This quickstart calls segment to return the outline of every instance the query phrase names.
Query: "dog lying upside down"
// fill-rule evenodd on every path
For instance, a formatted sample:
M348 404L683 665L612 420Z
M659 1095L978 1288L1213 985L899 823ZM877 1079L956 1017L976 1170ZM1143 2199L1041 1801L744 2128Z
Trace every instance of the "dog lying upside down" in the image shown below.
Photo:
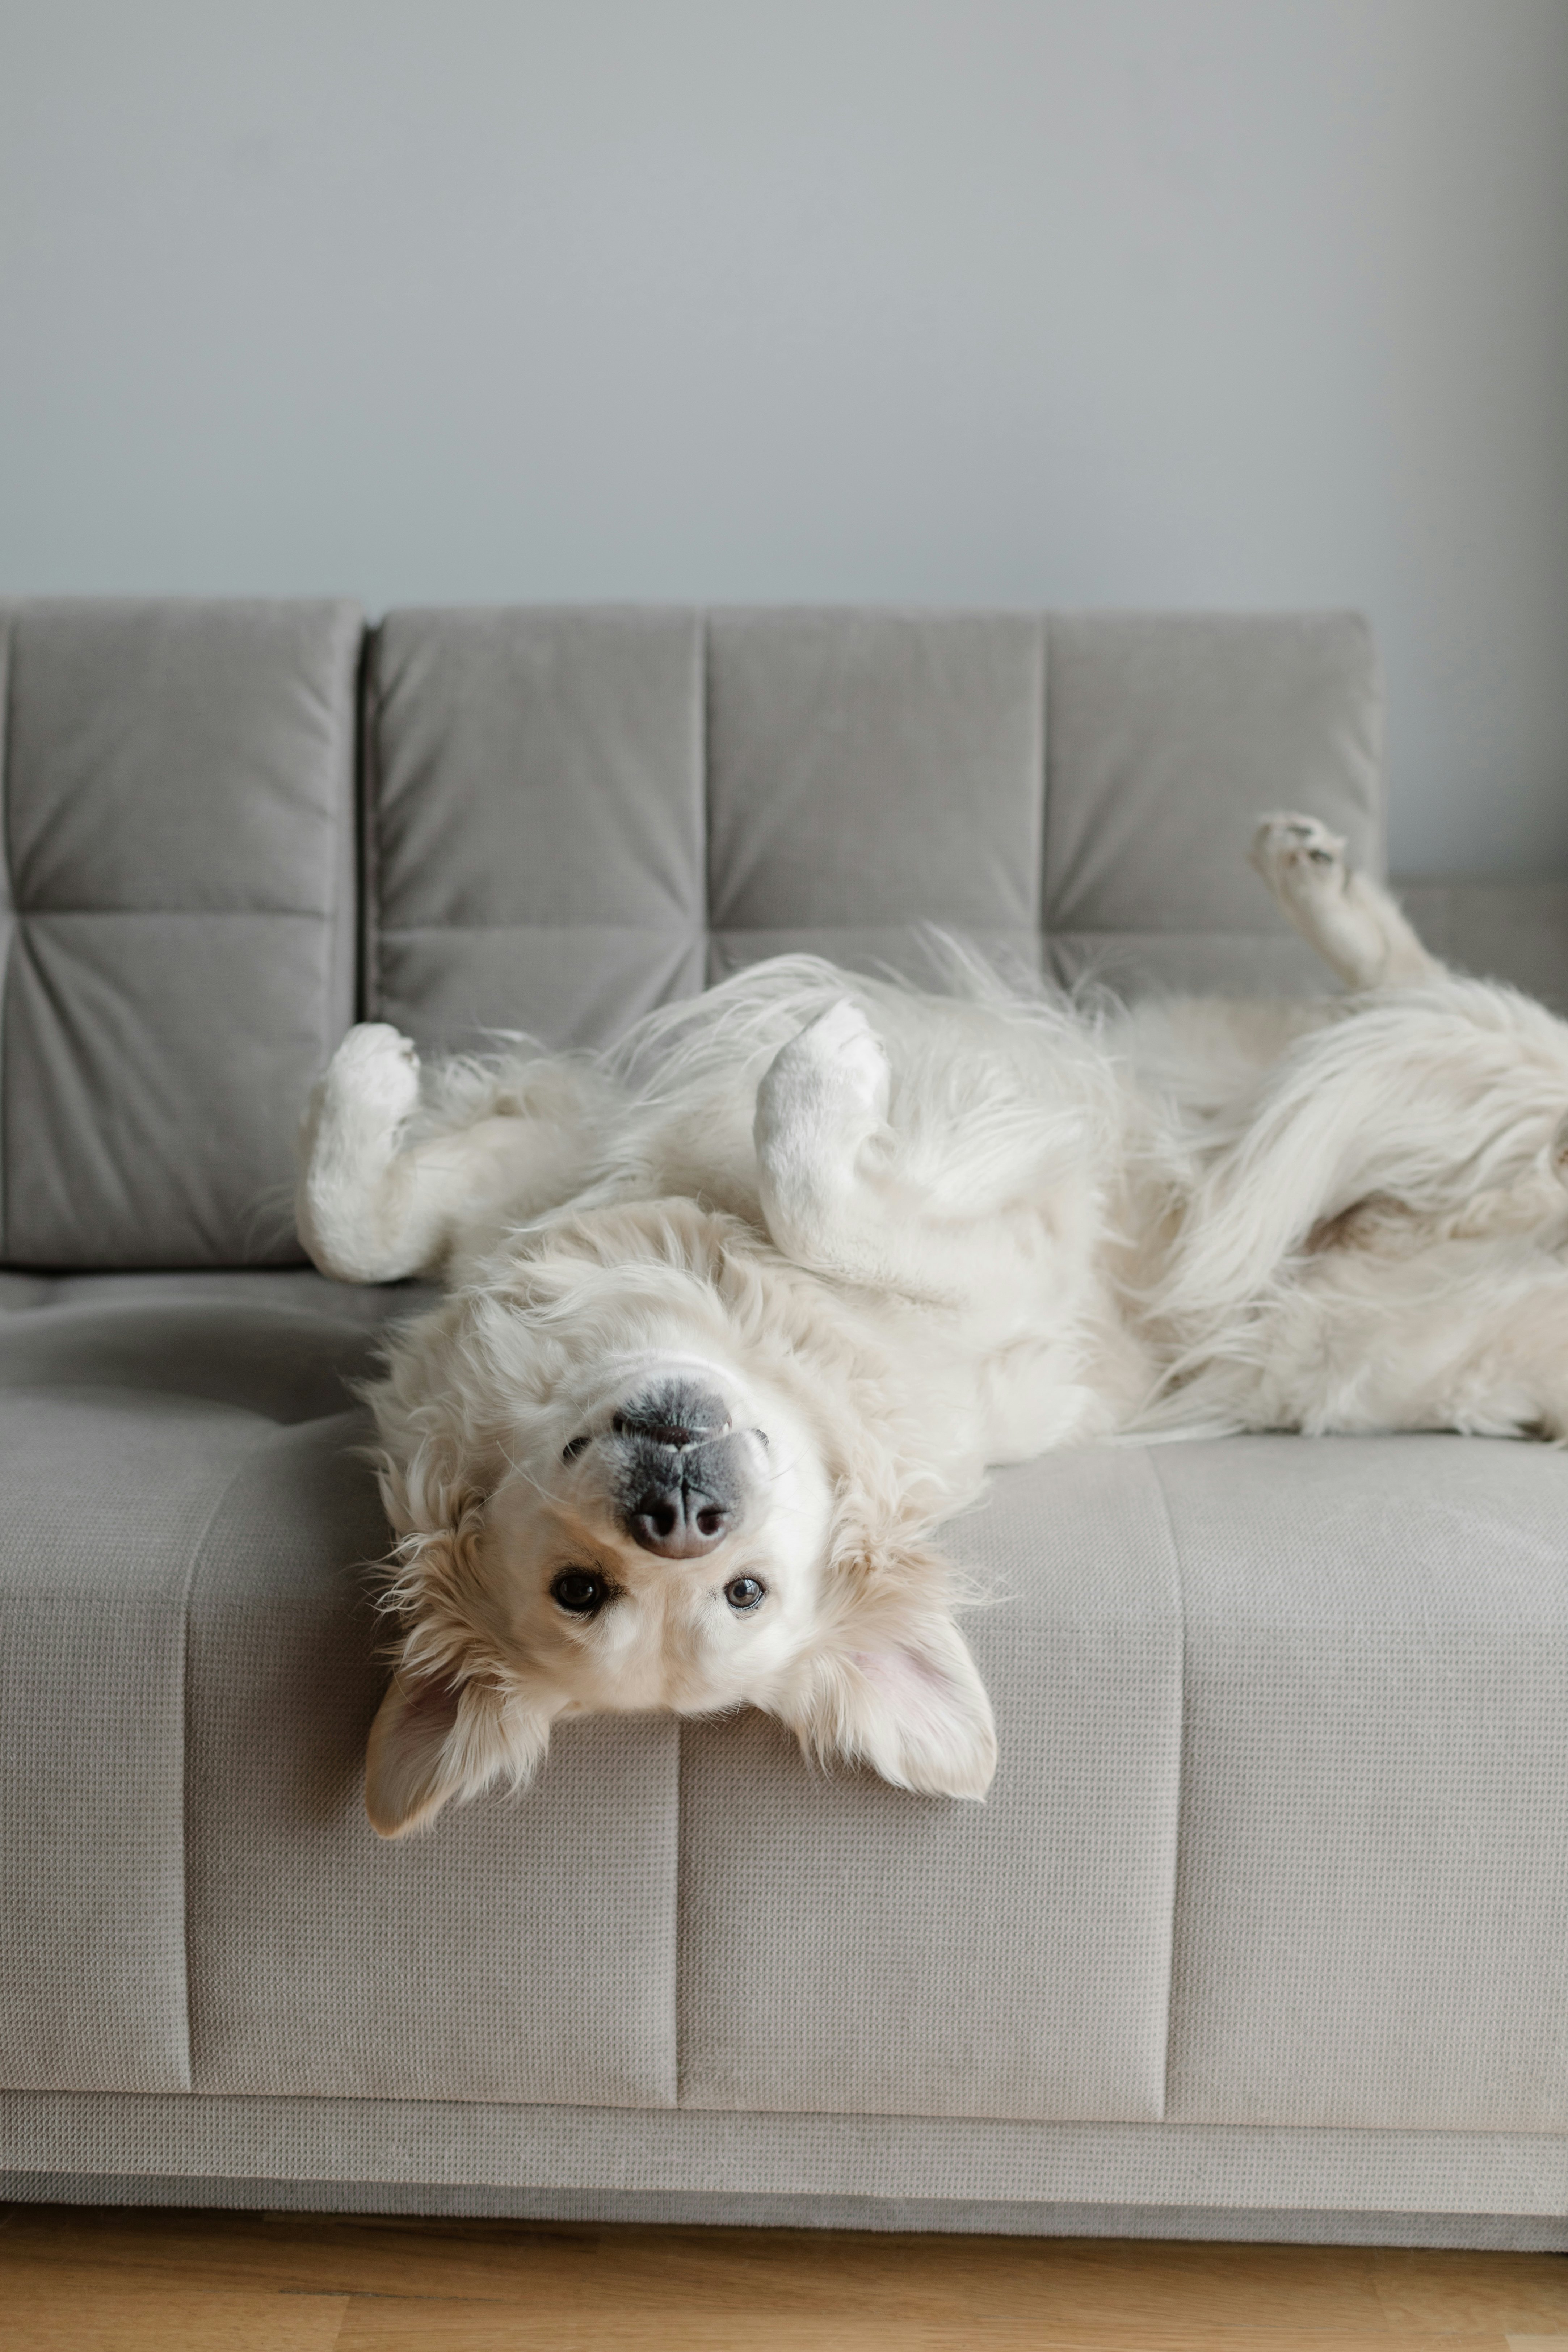
M978 1494L988 1466L1122 1433L1443 1428L1494 1434L1568 1435L1568 1190L1563 1189L1568 1028L1512 991L1448 974L1315 820L1264 820L1252 855L1290 918L1352 992L1294 1005L1184 1000L1092 1012L964 964L948 997L850 976L812 958L780 958L641 1024L611 1055L454 1062L422 1077L411 1045L383 1024L351 1031L317 1088L303 1129L299 1231L320 1269L349 1282L443 1273L446 1303L391 1335L386 1376L372 1391L384 1502L397 1538L385 1598L400 1632L396 1669L370 1738L365 1801L375 1829L395 1836L498 1779L526 1783L562 1715L758 1706L791 1725L809 1752L861 1759L902 1788L979 1799L995 1769L993 1717L952 1612L962 1596L932 1531Z

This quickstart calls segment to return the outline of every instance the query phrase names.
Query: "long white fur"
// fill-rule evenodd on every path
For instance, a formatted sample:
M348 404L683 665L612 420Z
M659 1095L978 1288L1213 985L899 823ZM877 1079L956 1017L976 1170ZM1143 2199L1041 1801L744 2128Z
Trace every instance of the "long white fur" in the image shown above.
M420 1074L407 1042L379 1024L352 1032L317 1090L304 1129L300 1231L322 1271L353 1281L444 1273L447 1303L395 1333L375 1390L383 1491L399 1542L386 1591L399 1633L397 1671L371 1739L366 1797L375 1826L394 1835L500 1774L527 1780L560 1714L660 1706L693 1714L751 1701L782 1717L814 1753L858 1756L901 1786L979 1796L996 1756L988 1705L952 1617L962 1590L931 1540L936 1525L978 1494L988 1465L1114 1434L1429 1427L1568 1436L1567 1027L1508 988L1458 979L1432 961L1388 895L1345 866L1342 844L1310 817L1265 819L1252 855L1284 908L1353 992L1300 1005L1159 1001L1130 1011L1007 982L959 949L939 997L785 957L647 1020L609 1056L548 1056L528 1046ZM663 1367L698 1364L769 1453L743 1525L712 1561L648 1561L616 1526L594 1462L617 1398ZM601 1569L619 1597L588 1626L550 1604L550 1575L574 1558ZM722 1579L744 1573L766 1588L755 1623L732 1622Z

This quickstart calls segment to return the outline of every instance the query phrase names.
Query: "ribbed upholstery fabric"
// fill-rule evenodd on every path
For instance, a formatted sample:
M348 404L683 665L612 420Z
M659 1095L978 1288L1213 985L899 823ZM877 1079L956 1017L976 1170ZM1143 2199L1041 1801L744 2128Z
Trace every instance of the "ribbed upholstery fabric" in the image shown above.
M0 1315L0 1572L5 1634L0 1652L0 2081L121 2092L189 2085L186 1846L188 1808L203 1800L188 1775L185 1685L192 1594L234 1571L226 1518L242 1495L268 1533L283 1526L293 1485L288 1442L305 1430L325 1439L336 1488L368 1496L355 1543L383 1541L365 1469L342 1453L356 1426L345 1413L344 1380L367 1369L370 1336L363 1325L253 1297L246 1305L186 1300L139 1305L106 1298Z
M1381 870L1381 697L1371 636L1354 617L1094 616L817 610L702 614L591 609L394 613L374 635L369 663L367 1008L429 1045L475 1045L488 1031L523 1028L554 1045L604 1043L639 1012L763 955L805 949L852 966L930 974L932 926L1063 979L1286 992L1322 988L1325 976L1245 864L1255 817L1278 805L1306 807L1348 835L1359 863Z
M1568 2252L1568 2221L1551 2215L1220 2206L760 2193L667 2190L551 2189L524 2184L479 2187L447 2183L0 2171L0 2198L32 2201L468 2219L516 2219L560 2222L919 2232L1539 2252Z
M4 803L4 1014L0 1028L0 1258L39 1267L234 1265L300 1259L291 1223L292 1139L306 1089L353 1014L355 885L353 846L354 704L362 622L351 604L59 603L0 606L0 791Z
M361 1569L386 1542L373 1494L343 1475L342 1433L314 1424L290 1435L289 1485L242 1477L228 1497L222 1567L204 1577L192 1602L187 1738L191 1782L200 1800L190 1824L188 1895L193 2074L197 2090L659 2106L673 2103L677 1728L668 1717L563 1726L526 1802L487 1802L450 1813L437 1834L387 1845L369 1832L362 1800L364 1740L384 1677Z
M683 2105L1027 2118L1155 2119L1163 2113L1181 1731L1182 1619L1164 1504L1144 1454L1101 1451L1062 1454L1004 1475L988 1507L952 1527L948 1538L988 1596L965 1624L996 1711L1003 1754L994 1791L983 1807L913 1799L864 1773L807 1773L786 1734L760 1718L684 1727L681 1790L682 1926L679 1982Z
M962 2200L977 2204L1100 2204L1277 2211L1540 2216L1563 2229L1568 2208L1568 2139L1560 2135L1240 2127L1173 2124L1044 2125L957 2119L291 2097L251 2098L155 2095L123 2099L20 2093L0 2095L0 2170L21 2172L404 2184L415 2210L420 2188L575 2192L578 2211L604 2210L604 2200L654 2193L715 2201L739 2197Z
M1194 2121L1559 2132L1568 2129L1568 1460L1557 1449L1436 1436L1328 1441L1276 1437L1161 1449L1152 1456L1168 1499L1184 1600L1186 1697L1168 2115Z

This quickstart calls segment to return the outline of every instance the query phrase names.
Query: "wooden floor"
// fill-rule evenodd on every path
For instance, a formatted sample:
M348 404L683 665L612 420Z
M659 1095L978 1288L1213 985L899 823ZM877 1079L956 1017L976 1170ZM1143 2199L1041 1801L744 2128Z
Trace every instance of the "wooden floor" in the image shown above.
M1538 2352L1568 2351L1568 2259L1553 2256L482 2223L421 2224L307 2217L0 2208L0 2347L10 2352L501 2352L501 2347L547 2347L555 2352L948 2352L948 2347L1035 2347L1047 2352Z

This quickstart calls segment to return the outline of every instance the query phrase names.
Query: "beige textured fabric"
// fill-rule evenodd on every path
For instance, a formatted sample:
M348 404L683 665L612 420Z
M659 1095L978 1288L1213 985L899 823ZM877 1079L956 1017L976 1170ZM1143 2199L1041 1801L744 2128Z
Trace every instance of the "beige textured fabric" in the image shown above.
M661 2225L1149 2239L1568 2252L1568 2221L1531 2215L1392 2213L1270 2209L835 2196L731 2195L721 2192L601 2191L455 2187L450 2184L229 2179L0 2171L0 2199L36 2201L462 2218L493 2218Z
M447 1816L438 1834L387 1845L371 1832L362 1801L363 1743L384 1680L362 1568L386 1542L366 1474L346 1475L343 1449L363 1428L314 1423L289 1436L230 1491L193 1598L187 1712L191 1788L189 1915L194 2083L201 2090L668 2105L674 2097L674 1937L677 1733L669 1720L591 1721L563 1727L525 1802L494 1799Z
M1568 2126L1568 1459L1557 1450L1444 1436L1326 1441L1279 1437L1161 1449L1152 1456L1168 1497L1185 1601L1185 1716L1168 2114L1182 2121L1548 2131Z
M679 2010L682 2105L1016 2117L1157 2117L1163 2109L1181 1715L1181 1627L1169 1533L1159 1487L1141 1453L1087 1452L1060 1455L1001 1477L990 1506L949 1530L953 1549L980 1575L991 1597L965 1623L996 1710L1002 1754L994 1791L983 1807L910 1797L865 1774L808 1774L786 1734L758 1717L685 1727L682 1745Z
M1353 2211L1562 2216L1568 2212L1568 2137L1544 2135L1237 2128L1170 2124L1040 2125L904 2117L719 2113L327 2098L104 2097L20 2092L0 2095L0 2168L20 2171L377 2182L575 2190L596 2201L606 2193L794 2196Z
M1 1653L0 1755L13 1800L0 1817L0 2083L127 2090L181 2087L667 2102L674 2097L675 1727L668 1721L568 1727L528 1804L455 1814L437 1838L389 1848L370 1832L360 1795L364 1736L383 1680L364 1573L388 1540L346 1388L369 1367L375 1327L328 1312L349 1295L316 1276L71 1280L47 1287L53 1300L0 1315L0 1460L8 1504L0 1549L7 1638Z
M0 1646L0 1770L8 1796L0 1811L0 2082L126 2092L189 2084L185 1822L202 1812L203 1787L189 1778L186 1736L187 1626L191 1594L237 1565L226 1531L241 1496L270 1543L288 1531L289 1445L310 1431L330 1464L329 1487L366 1496L366 1471L345 1458L344 1380L366 1369L371 1335L357 1325L268 1301L260 1276L241 1303L190 1297L133 1301L104 1293L0 1315L0 1574L6 1640ZM355 1545L381 1543L379 1515L361 1504ZM325 1518L317 1550L332 1538Z
M192 1562L207 1520L258 1428L247 1413L161 1395L58 1390L0 1394L0 1739L6 1798L0 1809L0 2082L121 2091L181 2089L188 2083L182 1860L184 1611Z

